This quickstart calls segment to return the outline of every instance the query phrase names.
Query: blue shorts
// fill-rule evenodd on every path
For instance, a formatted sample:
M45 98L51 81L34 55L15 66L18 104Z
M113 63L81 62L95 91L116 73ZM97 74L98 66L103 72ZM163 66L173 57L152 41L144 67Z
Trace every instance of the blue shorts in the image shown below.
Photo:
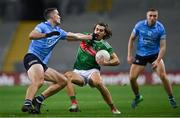
M158 55L158 53L156 54L151 55L147 56L143 56L137 55L135 57L135 62L134 60L133 64L145 66L147 63L152 63L157 59Z
M31 66L35 64L41 64L43 66L44 72L48 69L47 65L42 62L37 56L31 53L27 53L24 58L23 63L24 61L24 66L27 72Z

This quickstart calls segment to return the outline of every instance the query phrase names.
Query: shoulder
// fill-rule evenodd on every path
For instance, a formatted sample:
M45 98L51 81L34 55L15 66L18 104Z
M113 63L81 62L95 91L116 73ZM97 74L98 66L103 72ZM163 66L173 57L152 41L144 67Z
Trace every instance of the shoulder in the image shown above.
M145 24L146 20L141 20L139 21L135 24L136 29L137 28L143 26Z
M103 40L101 41L104 46L108 48L112 46L107 42L108 41Z
M147 20L141 20L137 22L136 25L144 25L146 21Z
M45 27L47 24L44 22L42 22L36 25L38 26L35 27Z
M65 32L66 34L67 32L59 26L56 26L56 29L61 33Z
M156 22L158 28L159 27L164 29L164 25L159 21Z

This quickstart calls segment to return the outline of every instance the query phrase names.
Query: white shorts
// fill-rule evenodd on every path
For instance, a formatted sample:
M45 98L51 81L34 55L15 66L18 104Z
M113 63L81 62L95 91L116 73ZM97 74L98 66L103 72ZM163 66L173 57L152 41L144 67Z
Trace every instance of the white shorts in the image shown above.
M97 69L83 70L79 70L75 69L72 71L78 74L84 79L85 83L85 84L89 83L89 79L90 79L92 74L95 72L101 72Z

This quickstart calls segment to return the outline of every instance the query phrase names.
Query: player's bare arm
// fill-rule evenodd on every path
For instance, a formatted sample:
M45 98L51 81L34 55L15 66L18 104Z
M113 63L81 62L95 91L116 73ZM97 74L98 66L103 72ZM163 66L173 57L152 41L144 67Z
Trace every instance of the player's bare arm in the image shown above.
M29 35L29 39L32 40L38 40L38 39L50 37L55 35L59 35L61 34L57 31L53 31L48 33L41 33L36 30L33 30Z
M155 69L156 68L163 57L165 53L166 49L166 40L164 39L163 38L160 42L160 50L157 58L152 64L152 68Z
M102 58L102 61L101 59L97 62L99 65L108 66L116 66L120 64L120 61L117 55L115 54L117 53L113 53L112 52L111 57L109 61L107 61Z
M69 41L77 41L90 40L93 38L92 35L87 35L80 33L76 33L68 32L67 35L66 39Z
M45 36L46 34L41 33L36 30L32 30L34 31L30 32L29 37L30 40L38 39L45 38Z
M133 59L133 55L132 52L133 54L132 48L133 50L133 45L134 41L136 38L134 33L131 33L128 44L128 48L127 61L129 64L132 64L134 57Z

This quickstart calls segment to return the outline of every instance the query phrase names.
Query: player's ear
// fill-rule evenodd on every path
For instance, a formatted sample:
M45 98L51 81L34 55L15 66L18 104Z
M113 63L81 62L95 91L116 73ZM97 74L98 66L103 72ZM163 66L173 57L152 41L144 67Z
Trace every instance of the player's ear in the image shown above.
M50 14L49 17L51 19L55 18L54 17L54 15Z

